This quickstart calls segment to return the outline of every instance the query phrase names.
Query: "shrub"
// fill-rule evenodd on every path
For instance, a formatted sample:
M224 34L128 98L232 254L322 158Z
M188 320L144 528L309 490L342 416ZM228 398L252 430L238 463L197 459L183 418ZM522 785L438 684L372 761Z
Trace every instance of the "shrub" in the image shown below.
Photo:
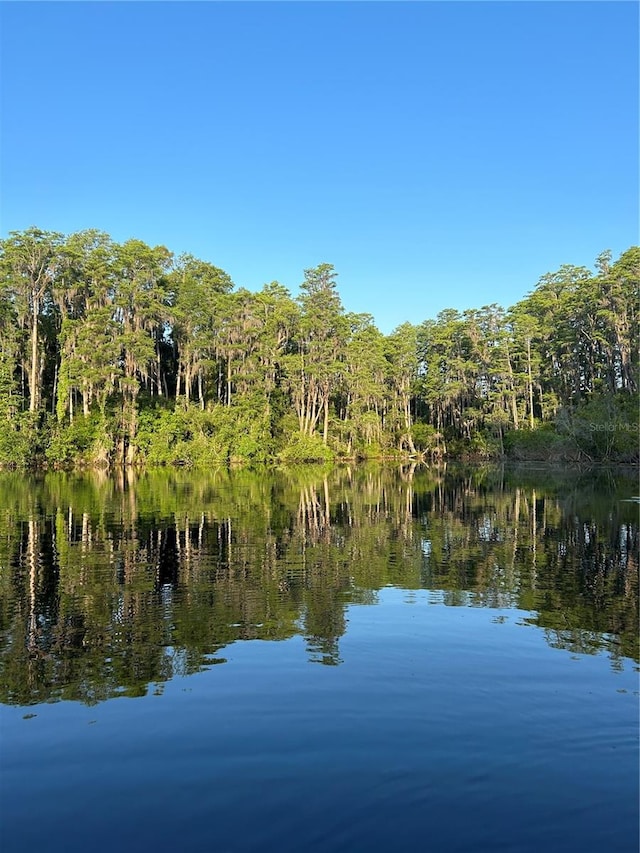
M553 424L543 424L534 429L512 430L504 434L504 447L506 455L518 461L535 461L539 460L558 461L575 456L570 444L563 436L559 435Z
M11 413L11 421L5 423L0 431L0 467L22 468L30 464L38 452L41 437L37 428L36 419L28 412L22 413Z
M568 438L579 452L594 461L636 461L639 455L639 415L636 397L625 393L619 393L614 396L594 395L572 410L562 410L558 418L558 430Z
M136 438L136 457L152 465L166 465L171 464L201 467L226 461L227 449L217 436L212 413L195 407L172 409L147 409L140 413Z
M297 431L292 436L285 448L280 452L279 457L280 461L286 464L294 464L304 462L329 462L334 460L334 454L332 450L323 444L322 439L316 435L309 436Z
M44 454L46 461L55 466L107 464L113 448L113 439L107 423L101 415L94 413L87 417L79 416L71 423L66 424L56 423L52 430L51 437Z

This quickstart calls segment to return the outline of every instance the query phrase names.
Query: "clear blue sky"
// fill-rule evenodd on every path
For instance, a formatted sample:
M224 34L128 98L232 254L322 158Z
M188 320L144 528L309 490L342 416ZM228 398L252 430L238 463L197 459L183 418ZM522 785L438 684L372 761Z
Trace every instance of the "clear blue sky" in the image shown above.
M203 257L228 271L237 285L255 289L277 279L296 293L305 269L326 261L336 267L340 292L347 310L369 311L385 333L405 320L418 323L446 307L467 308L497 302L508 307L532 289L541 275L566 263L590 266L599 252L610 247L616 256L638 240L638 4L631 2L527 2L3 3L2 7L2 63L1 234L33 225L66 233L95 226L121 241L131 236Z

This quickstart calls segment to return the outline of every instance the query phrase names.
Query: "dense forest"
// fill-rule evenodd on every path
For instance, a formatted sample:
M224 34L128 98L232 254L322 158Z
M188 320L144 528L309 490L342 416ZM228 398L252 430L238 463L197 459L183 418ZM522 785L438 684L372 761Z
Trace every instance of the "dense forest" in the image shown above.
M47 465L171 464L207 465L238 461L259 463L409 455L433 460L450 457L629 461L638 457L638 285L640 281L640 247L632 247L614 262L609 251L598 256L594 270L568 265L542 277L530 295L507 310L495 304L465 311L449 310L419 324L405 323L387 336L378 331L370 314L345 313L336 284L337 272L327 263L305 271L298 298L276 281L255 292L236 287L224 271L205 261L133 239L120 244L95 229L67 235L33 228L0 240L0 417L5 425L0 437L0 463L6 466Z

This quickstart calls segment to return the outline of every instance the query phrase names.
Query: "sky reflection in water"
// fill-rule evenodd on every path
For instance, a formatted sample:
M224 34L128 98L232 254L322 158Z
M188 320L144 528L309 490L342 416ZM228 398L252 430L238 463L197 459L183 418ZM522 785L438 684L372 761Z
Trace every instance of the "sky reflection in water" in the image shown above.
M254 850L634 850L638 842L637 511L625 498L635 482L621 475L577 476L491 469L432 471L359 468L269 475L221 472L206 476L177 472L150 473L132 480L50 474L36 481L10 475L1 478L1 669L3 848L18 851L34 845L57 850L112 849L116 826L121 849Z

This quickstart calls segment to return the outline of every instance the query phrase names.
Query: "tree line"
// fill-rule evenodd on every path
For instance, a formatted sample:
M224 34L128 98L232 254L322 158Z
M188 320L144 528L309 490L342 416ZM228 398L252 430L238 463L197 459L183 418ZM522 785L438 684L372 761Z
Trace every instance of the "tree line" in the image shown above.
M207 464L240 460L256 462L411 455L439 458L455 456L537 458L632 459L637 456L638 324L639 247L631 247L614 262L609 251L598 256L594 270L568 265L542 277L528 296L507 310L496 304L465 311L449 310L419 324L404 323L387 336L379 332L371 315L344 311L333 266L325 263L305 271L297 298L276 281L255 292L235 287L229 275L209 262L134 239L119 243L96 229L65 235L33 227L0 240L0 416L7 425L0 438L0 464Z

